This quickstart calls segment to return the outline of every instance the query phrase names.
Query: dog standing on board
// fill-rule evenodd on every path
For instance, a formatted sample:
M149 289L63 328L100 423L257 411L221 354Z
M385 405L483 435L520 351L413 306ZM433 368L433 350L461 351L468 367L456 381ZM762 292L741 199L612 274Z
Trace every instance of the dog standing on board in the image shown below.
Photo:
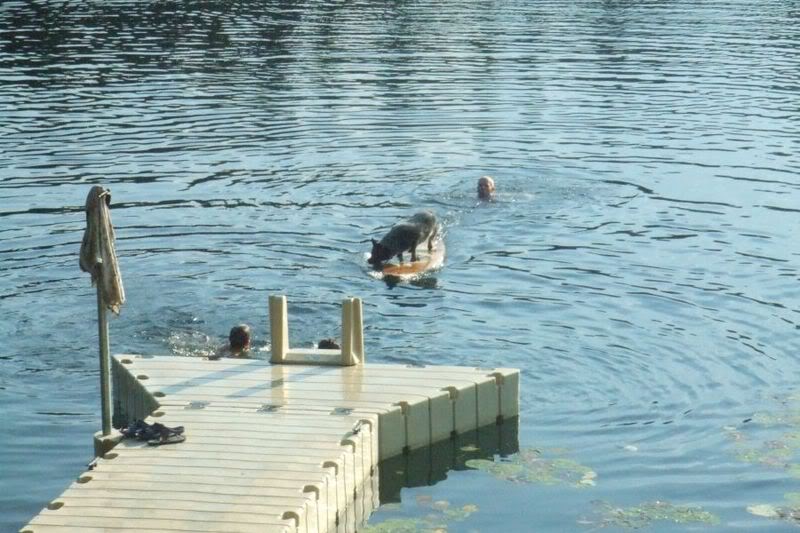
M422 211L417 213L410 218L393 226L385 236L379 242L372 238L372 251L368 262L376 268L396 255L401 263L403 262L403 252L411 251L411 262L417 261L416 247L427 239L429 253L433 248L433 241L437 234L437 222L435 214L431 211Z

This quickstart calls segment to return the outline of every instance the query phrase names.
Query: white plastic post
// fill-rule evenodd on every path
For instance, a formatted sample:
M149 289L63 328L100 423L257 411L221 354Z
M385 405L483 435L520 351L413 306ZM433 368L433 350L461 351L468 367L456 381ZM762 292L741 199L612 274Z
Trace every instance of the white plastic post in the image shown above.
M342 301L342 338L341 357L340 364L344 366L352 366L363 362L364 351L363 336L363 319L362 304L360 298L347 298Z
M353 324L352 328L354 337L353 344L353 349L355 355L362 364L365 362L363 329L363 319L362 302L360 298L353 298Z
M269 312L271 339L271 363L276 364L280 364L284 362L289 348L289 340L286 296L282 295L269 296Z
M341 356L340 364L343 366L352 366L358 362L354 360L353 347L353 298L347 298L342 301L342 329L341 333L342 337Z

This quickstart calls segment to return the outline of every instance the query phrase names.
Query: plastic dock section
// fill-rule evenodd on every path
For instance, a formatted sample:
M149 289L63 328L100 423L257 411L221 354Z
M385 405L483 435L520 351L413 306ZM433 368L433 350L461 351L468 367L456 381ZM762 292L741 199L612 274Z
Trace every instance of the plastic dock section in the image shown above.
M378 505L378 464L384 460L518 415L519 372L514 369L483 369L447 366L423 367L364 363L360 300L352 299L343 304L343 346L341 350L289 350L284 300L271 301L273 361L230 358L215 360L166 356L117 355L112 359L113 383L118 417L184 427L184 442L154 446L135 440L100 441L96 464L20 531L27 533L149 531L339 533L356 531Z

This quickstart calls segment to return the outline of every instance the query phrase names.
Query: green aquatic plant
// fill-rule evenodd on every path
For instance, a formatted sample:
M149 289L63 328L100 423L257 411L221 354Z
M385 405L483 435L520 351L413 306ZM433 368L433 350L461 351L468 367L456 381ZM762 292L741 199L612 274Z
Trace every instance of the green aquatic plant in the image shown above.
M800 411L793 409L786 409L776 413L758 413L753 416L753 420L759 427L770 429L768 439L757 441L740 429L733 426L726 426L722 429L733 443L734 450L733 455L740 461L770 468L778 468L787 470L793 477L800 477L800 465L795 462L800 456L800 426ZM773 429L789 426L793 430L778 434Z
M414 499L418 510L427 513L421 517L392 517L377 523L367 525L359 529L359 533L446 533L448 529L448 524L464 521L479 509L476 505L468 504L461 506L454 506L446 500L435 500L429 495L421 494ZM391 511L401 510L397 506L393 506ZM383 505L382 510L388 510Z
M421 519L417 518L392 518L376 524L369 524L358 531L365 533L418 533L424 531L427 523Z
M646 502L638 506L623 508L614 506L607 502L601 501L594 502L595 508L595 516L589 519L582 519L580 523L600 528L612 527L630 529L638 529L650 526L655 521L667 521L680 524L702 524L711 525L718 524L720 520L717 516L698 507L674 505L668 502L656 500L652 502Z
M800 409L789 409L784 411L773 413L758 413L753 416L753 422L768 427L783 425L796 426L800 425Z
M571 459L556 456L552 457L553 452L531 448L526 448L509 458L497 460L474 459L466 461L466 466L473 469L483 471L499 479L517 483L554 485L555 484L570 484L580 487L594 486L597 475L593 470Z
M789 461L793 454L793 450L785 446L770 445L769 443L764 443L764 445L758 448L741 448L734 454L739 461L771 467L789 468Z
M797 461L800 454L800 410L796 406L800 396L794 395L783 399L778 398L782 406L774 412L757 413L753 415L752 420L756 425L769 431L770 438L755 444L750 443L747 435L737 428L730 426L723 428L730 439L734 442L736 459L765 467L785 469L791 477L800 478L800 465ZM800 526L800 493L792 492L784 494L784 501L780 504L761 503L748 506L746 510L752 515L786 522ZM776 435L776 430L784 429L785 432ZM785 431L788 426L791 431Z
M722 429L734 445L734 455L738 460L767 467L788 469L795 476L800 467L792 462L798 455L800 451L800 431L791 431L776 435L774 430L769 432L771 438L758 442L753 440L742 430L733 426L726 426ZM794 409L785 409L774 413L756 413L751 420L762 428L775 428L788 426L793 429L800 428L800 410Z
M796 525L800 525L800 493L794 492L784 494L784 505L778 506L770 504L756 504L748 506L746 509L750 514L761 517L785 521Z
M746 510L751 514L762 517L786 521L800 526L800 492L789 492L784 495L784 500L783 505L761 504L756 504L748 506Z
M443 517L447 522L460 522L465 520L472 514L477 511L477 505L463 505L465 506L449 508L442 509Z

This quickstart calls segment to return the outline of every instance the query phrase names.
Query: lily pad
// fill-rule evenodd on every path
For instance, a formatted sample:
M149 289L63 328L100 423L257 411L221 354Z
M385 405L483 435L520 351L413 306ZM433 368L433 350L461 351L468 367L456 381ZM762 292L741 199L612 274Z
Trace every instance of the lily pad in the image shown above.
M723 429L726 435L732 440L737 443L747 440L745 434L733 426L724 426Z
M768 504L759 504L755 505L747 506L746 510L750 513L756 516L771 518L779 518L780 514L777 509L777 508L772 505Z
M511 457L494 461L482 459L467 460L466 465L470 468L483 471L499 479L517 483L550 485L559 484L568 484L580 487L594 486L597 475L593 470L571 459L557 456L553 457L538 449L529 448L523 450Z
M455 522L459 522L465 520L472 514L478 510L478 506L469 504L461 507L448 508L442 512L444 512L444 516L448 521Z
M800 493L794 492L784 494L786 506L778 506L770 504L757 504L749 506L745 509L751 514L761 517L786 521L800 526Z
M595 486L596 484L594 480L598 475L593 471L587 471L583 476L578 483L582 485L589 486Z
M444 500L440 500L433 502L431 505L432 508L441 511L446 511L449 507L450 505L448 501Z
M748 506L747 511L756 516L786 521L800 526L800 509L789 507L776 507L770 504L758 504L756 505Z
M656 500L652 502L646 502L638 506L625 508L617 507L603 501L595 502L596 510L594 519L582 519L580 523L600 528L610 527L630 529L638 529L650 526L655 521L667 521L682 524L693 523L711 525L719 523L719 517L698 507L674 505L668 502Z

